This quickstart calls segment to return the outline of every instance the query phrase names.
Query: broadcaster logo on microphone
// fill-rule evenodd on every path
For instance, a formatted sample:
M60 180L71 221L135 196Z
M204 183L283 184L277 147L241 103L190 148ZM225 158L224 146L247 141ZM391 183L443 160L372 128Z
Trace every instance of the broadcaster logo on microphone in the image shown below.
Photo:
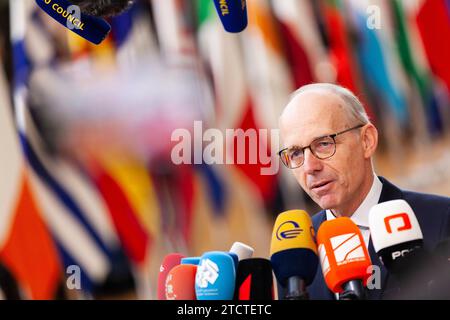
M276 236L278 240L282 241L282 239L280 238L286 239L290 239L295 238L303 232L303 229L301 229L299 224L294 221L290 220L281 224L278 228L276 232Z
M212 285L214 284L219 276L219 268L216 263L215 263L209 259L206 259L201 261L201 263L198 267L196 277L196 283L198 287L202 288L206 288L208 287L208 283Z

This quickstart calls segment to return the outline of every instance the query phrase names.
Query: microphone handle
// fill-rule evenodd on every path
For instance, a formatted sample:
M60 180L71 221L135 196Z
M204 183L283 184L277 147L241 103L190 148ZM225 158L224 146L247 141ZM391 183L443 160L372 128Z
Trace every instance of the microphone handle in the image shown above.
M349 281L343 285L344 292L340 295L340 300L366 300L366 293L363 285L361 280L351 280Z
M288 278L287 285L287 291L285 297L286 300L308 300L309 298L308 294L306 290L306 285L304 280L298 276L293 276Z

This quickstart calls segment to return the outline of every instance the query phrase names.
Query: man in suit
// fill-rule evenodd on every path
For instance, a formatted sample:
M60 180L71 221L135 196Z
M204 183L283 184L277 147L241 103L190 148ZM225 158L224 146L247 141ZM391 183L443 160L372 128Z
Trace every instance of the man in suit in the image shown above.
M313 224L316 232L324 221L344 216L350 217L360 229L371 257L372 263L379 266L381 271L381 289L373 289L368 292L368 299L379 299L395 297L400 285L393 276L391 278L375 253L370 237L368 214L371 207L378 203L396 199L403 199L409 203L416 215L422 230L425 248L431 251L442 241L450 236L450 198L403 191L382 177L378 177L374 172L372 158L377 148L378 134L376 127L371 123L362 105L356 96L348 90L337 85L325 83L317 83L304 86L296 91L280 117L279 123L283 142L286 147L279 154L282 161L292 172L302 188L323 210L313 216ZM309 286L308 291L311 299L335 299L335 295L326 287L320 265L313 283Z

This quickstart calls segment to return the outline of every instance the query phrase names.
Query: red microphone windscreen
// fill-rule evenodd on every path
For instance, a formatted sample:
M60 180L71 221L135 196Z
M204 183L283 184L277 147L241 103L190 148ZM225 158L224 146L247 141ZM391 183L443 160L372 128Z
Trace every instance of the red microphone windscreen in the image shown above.
M195 281L197 269L197 265L185 264L187 265L180 265L176 266L168 273L166 281L165 291L167 300L196 300L195 285Z
M160 300L166 300L165 289L166 279L168 274L171 270L173 268L181 263L181 259L185 257L185 256L178 253L171 253L166 256L163 260L162 264L161 264L158 276L158 286L157 299Z

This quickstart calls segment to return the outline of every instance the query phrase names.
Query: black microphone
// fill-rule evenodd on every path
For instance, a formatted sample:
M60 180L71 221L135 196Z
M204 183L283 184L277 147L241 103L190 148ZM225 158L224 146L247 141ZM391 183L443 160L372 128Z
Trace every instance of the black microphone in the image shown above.
M272 267L269 260L261 258L250 258L248 259L239 260L236 279L236 284L234 296L234 300L274 300L273 287Z
M247 26L248 22L247 13L247 9L246 0L213 0L216 10L225 30L231 33L238 33L244 30Z
M86 14L98 17L107 17L119 15L130 7L135 0L70 0L71 4L78 5L83 13Z
M87 40L97 45L106 39L111 29L110 25L104 18L117 15L129 8L134 0L44 0L35 0L37 5L50 16L69 30L77 34Z

